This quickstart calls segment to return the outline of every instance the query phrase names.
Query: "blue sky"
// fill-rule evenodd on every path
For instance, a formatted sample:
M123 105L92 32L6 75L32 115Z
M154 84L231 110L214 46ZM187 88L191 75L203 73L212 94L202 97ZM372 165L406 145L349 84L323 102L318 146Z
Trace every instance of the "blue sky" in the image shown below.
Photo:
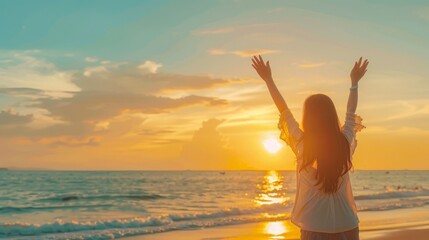
M4 155L12 159L2 164L20 166L37 165L68 169L77 168L72 158L77 149L87 155L79 166L85 169L99 169L101 158L110 159L105 168L122 169L137 168L164 169L166 161L178 163L173 169L196 167L229 169L293 168L290 151L286 147L276 156L269 155L261 148L264 138L276 136L277 113L266 88L250 66L250 55L259 54L270 60L276 82L295 115L300 120L302 103L308 94L320 92L330 95L336 104L339 115L343 117L349 84L348 75L355 60L362 55L370 60L369 71L362 85L358 110L368 126L362 134L363 150L357 152L361 168L384 168L375 161L383 158L382 163L392 159L396 168L429 168L420 161L428 154L429 130L429 70L429 3L425 1L279 1L226 0L206 1L3 1L0 14L0 144ZM179 158L198 159L199 154L190 155L183 149L204 147L210 144L224 161L220 164L198 165L196 159L183 164ZM417 139L408 144L400 154L394 154L388 149L403 144L404 137ZM417 161L410 163L400 162L410 151L415 153ZM386 134L391 137L377 149L371 149L369 143L379 142ZM246 162L228 163L226 159L252 159ZM29 161L29 152L38 152L36 161ZM125 156L132 160L122 165L117 162ZM262 158L275 158L267 165L261 164ZM249 153L244 146L253 146L256 152ZM202 146L195 142L202 133ZM286 165L281 161L289 158Z
M398 52L424 58L429 50L424 47L429 36L429 28L422 27L428 24L428 3L424 1L297 1L7 1L2 3L0 22L1 29L0 38L1 48L16 50L41 49L47 51L51 58L59 58L57 55L70 53L79 56L92 56L119 61L138 61L143 57L164 62L166 67L175 70L191 71L189 65L180 62L190 57L201 59L212 63L207 55L207 48L231 47L235 48L239 45L250 46L259 48L268 45L288 51L287 41L270 42L260 39L264 35L288 36L288 27L297 27L306 32L308 37L327 37L332 44L339 44L359 50L375 48ZM233 34L197 36L191 34L199 29L213 29L263 23L276 23L281 24L271 32L267 29L257 29L261 35L255 36ZM72 63L66 59L56 59L57 62L67 61L62 67L72 67Z

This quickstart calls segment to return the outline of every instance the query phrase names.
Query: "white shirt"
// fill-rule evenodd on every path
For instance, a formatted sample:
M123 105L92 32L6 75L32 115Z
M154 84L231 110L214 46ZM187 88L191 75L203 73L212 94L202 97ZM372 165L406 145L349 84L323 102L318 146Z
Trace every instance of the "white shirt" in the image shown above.
M326 194L317 188L315 174L316 168L311 166L299 172L303 157L303 141L296 141L302 137L303 133L289 109L286 108L280 115L278 125L278 127L281 131L280 138L286 142L293 150L297 158L297 190L294 205L291 216L291 222L303 230L318 232L333 233L346 231L358 227L359 221L357 214L357 210L353 195L348 171L339 182L341 183L337 192L333 194ZM357 141L354 134L359 131L364 127L361 123L362 118L353 113L349 112L346 115L346 120L342 130L350 144L350 153L352 157L357 145Z

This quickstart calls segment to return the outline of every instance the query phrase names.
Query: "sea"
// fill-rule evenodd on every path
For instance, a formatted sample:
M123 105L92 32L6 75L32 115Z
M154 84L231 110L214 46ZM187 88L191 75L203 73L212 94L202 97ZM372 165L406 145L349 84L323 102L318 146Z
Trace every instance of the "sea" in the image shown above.
M17 239L114 239L140 235L153 235L167 231L213 228L230 225L289 219L296 191L296 175L294 171L273 171L0 171L0 238ZM404 212L423 213L419 214L398 215L397 221L415 222L427 221L429 200L429 171L372 171L356 170L350 175L360 220L370 215L367 224L387 224L400 210ZM372 216L383 216L384 222L377 218Z

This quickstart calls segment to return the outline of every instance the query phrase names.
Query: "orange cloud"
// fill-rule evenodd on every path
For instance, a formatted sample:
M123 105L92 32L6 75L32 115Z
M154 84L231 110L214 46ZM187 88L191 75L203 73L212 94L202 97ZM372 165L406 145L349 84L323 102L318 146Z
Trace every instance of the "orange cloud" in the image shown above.
M70 137L77 142L69 144L75 146L87 144L79 139L103 135L112 130L109 121L124 114L159 114L177 111L185 108L197 106L216 107L223 107L229 104L228 100L217 97L205 96L188 93L192 90L210 89L220 85L224 86L237 83L245 82L245 79L227 79L213 78L209 76L200 76L165 73L148 74L140 71L136 65L123 65L119 66L105 66L102 74L95 74L75 73L72 78L72 84L82 90L75 92L71 92L68 98L56 98L46 95L46 91L32 88L0 88L0 93L10 97L24 96L25 105L37 111L38 115L23 115L9 111L0 112L0 137L28 137L34 139L42 139L48 137ZM185 94L179 97L159 96L158 94L166 91L171 92L181 91ZM35 126L32 122L41 122L39 118L50 119L49 123ZM65 146L72 140L68 139L67 141L62 140L55 144ZM142 123L142 120L131 123L137 126ZM131 129L138 134L143 134L137 129ZM145 131L145 135L150 133Z
M101 120L119 115L124 110L132 110L144 113L162 113L167 112L184 107L199 104L210 106L217 106L227 104L227 100L210 97L191 95L175 99L174 98L160 97L142 94L120 93L92 92L81 92L74 95L73 98L63 100L47 99L41 99L37 107L46 109L53 115L62 120L69 121L86 121Z
M33 117L31 114L25 115L21 115L17 113L14 109L7 109L9 110L4 110L0 112L0 126L3 126L18 125L30 123L33 119Z
M202 127L195 131L192 137L191 141L185 143L182 148L180 155L177 161L180 161L183 168L188 169L230 169L239 166L243 166L242 159L235 150L226 147L226 139L216 128L226 120L222 119L216 119L212 118L202 122Z

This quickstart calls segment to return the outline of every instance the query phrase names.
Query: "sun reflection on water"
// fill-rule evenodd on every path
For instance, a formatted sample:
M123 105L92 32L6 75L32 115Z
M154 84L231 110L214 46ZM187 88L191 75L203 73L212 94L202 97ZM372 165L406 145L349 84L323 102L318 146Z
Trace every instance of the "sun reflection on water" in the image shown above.
M276 171L270 171L264 176L262 184L258 184L256 188L260 189L260 193L256 196L254 201L259 205L263 205L280 204L284 203L291 198L285 196L285 192L286 188L283 183L284 178L281 174Z
M281 235L289 231L287 227L283 222L279 221L276 222L270 222L266 223L266 225L264 229L264 233L271 235L270 238L271 239L284 239L285 237Z

